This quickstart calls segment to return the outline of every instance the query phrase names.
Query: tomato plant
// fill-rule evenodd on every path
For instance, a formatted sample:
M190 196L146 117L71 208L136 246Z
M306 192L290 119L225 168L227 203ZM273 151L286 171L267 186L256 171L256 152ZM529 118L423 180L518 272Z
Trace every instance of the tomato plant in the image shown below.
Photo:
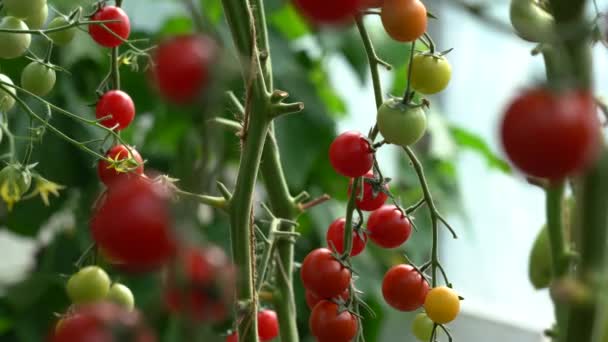
M405 104L397 98L386 100L378 110L377 118L378 128L380 132L387 142L403 146L408 146L413 144L420 140L426 131L427 122L423 107Z
M318 248L308 254L302 263L300 275L305 288L311 291L315 294L323 298L332 298L341 294L348 288L351 278L351 271L343 265L334 257L329 249L323 248Z
M316 337L319 342L347 342L352 340L355 336L357 332L358 326L357 320L353 314L347 311L340 311L338 305L324 299L315 306L310 317L309 323L312 334Z
M547 89L539 88L525 91L512 102L507 109L500 128L501 138L505 152L514 165L526 174L532 176L553 179L559 179L583 171L597 156L600 146L599 129L600 125L597 116L595 103L592 94L586 91L555 92Z
M98 301L105 298L107 296L110 289L110 278L104 270L95 266L88 266L81 269L75 274L70 277L66 287L68 295L73 303L84 303Z
M369 172L364 175L362 197L360 193L356 199L356 204L359 209L366 211L373 211L381 207L385 203L388 198L387 192L389 188L387 184L379 185L376 181L373 172ZM351 178L348 191L349 197L351 194L353 180Z
M0 58L9 59L20 57L27 51L31 43L31 34L16 34L4 32L0 32ZM23 21L17 18L9 16L5 16L0 22L0 29L23 30L27 30L29 29Z
M98 101L96 107L96 118L99 119L105 118L100 122L105 126L109 128L113 128L117 130L121 130L127 127L132 121L135 115L135 106L130 96L124 92L119 90L111 90L102 95Z
M56 71L47 65L34 61L27 65L23 70L21 76L21 87L34 94L40 96L46 96L53 88L56 81Z
M425 5L420 0L385 0L382 6L381 15L382 23L387 33L394 39L401 42L410 42L414 41L424 34L427 28L427 13Z
M436 323L441 324L449 323L456 318L460 311L460 299L454 290L444 286L436 287L429 291L424 302L424 308L429 318Z
M106 157L116 163L114 164L102 159L98 163L97 170L100 180L108 187L125 181L131 178L141 176L144 172L143 159L137 150L132 147L121 145L116 145L106 152Z
M353 131L348 131L338 136L332 143L329 150L329 158L332 166L338 173L348 177L359 177L364 175L372 168L373 162L373 153L369 142L365 139L361 133Z
M412 228L411 223L407 216L394 205L387 205L375 210L369 217L367 223L368 236L373 242L382 247L387 248L395 248L401 245L409 239Z
M345 218L339 218L332 222L327 231L326 239L328 247L331 249L335 248L335 251L340 254L344 253L344 242ZM354 232L352 240L353 240L353 244L352 249L350 256L355 256L361 253L364 249L367 242L367 236L362 232Z
M451 77L451 66L446 57L438 54L424 53L417 53L414 57L412 63L411 86L417 91L424 94L435 94L441 92L447 87Z
M113 6L103 6L91 18L91 20L98 21L112 21L107 23L91 24L89 27L89 33L93 40L102 46L107 47L115 47L121 45L124 40L128 39L130 33L131 27L129 18L125 12L119 7Z
M398 265L391 268L385 275L382 284L382 291L385 301L394 308L401 311L413 311L419 308L424 304L426 296L429 291L429 286L427 282L418 270L409 265Z

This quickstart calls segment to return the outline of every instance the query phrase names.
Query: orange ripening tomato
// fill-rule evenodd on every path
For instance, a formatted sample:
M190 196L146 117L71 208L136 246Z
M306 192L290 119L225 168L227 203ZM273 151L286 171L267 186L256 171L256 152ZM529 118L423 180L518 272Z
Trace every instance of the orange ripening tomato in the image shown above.
M411 42L423 35L427 27L427 13L425 5L420 0L385 0L382 7L381 14L382 23L386 31L394 40L402 42Z

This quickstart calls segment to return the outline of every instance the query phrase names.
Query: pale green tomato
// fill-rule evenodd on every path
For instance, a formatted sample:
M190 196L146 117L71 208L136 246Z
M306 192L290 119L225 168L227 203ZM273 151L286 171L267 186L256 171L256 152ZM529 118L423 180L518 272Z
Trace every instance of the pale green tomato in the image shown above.
M27 65L23 70L21 76L21 87L30 92L39 96L46 96L53 88L56 81L56 75L55 70L41 63L34 61Z
M134 305L135 303L133 294L130 289L126 286L122 284L118 283L114 283L111 287L106 299L113 302L126 309L130 311L134 309Z
M378 111L377 120L378 128L386 142L403 146L409 146L417 142L424 134L426 130L427 124L426 116L422 107L413 107L402 103L400 99L389 99L382 104Z
M451 66L446 58L443 56L424 54L416 54L413 59L412 63L411 82L411 86L417 91L423 94L435 94L443 90L447 87L451 77Z
M29 28L33 30L36 30L41 28L44 24L45 23L48 16L48 6L44 5L39 12L28 17L24 18L24 21Z
M529 279L533 286L537 289L547 288L550 284L552 279L552 259L548 229L546 225L544 225L539 232L535 240L529 259Z
M15 99L10 95L16 95L16 89L7 85L0 86L5 89L0 89L0 113L5 113L9 111L13 107L15 103ZM4 74L0 74L0 81L5 82L10 84L14 84L10 78Z
M43 6L46 6L46 0L4 0L4 6L10 14L20 18L26 18L36 14L40 12Z
M72 41L76 33L76 27L72 27L65 30L48 33L48 36L53 40L54 44L59 45L57 46L62 46L66 45ZM61 16L57 16L48 24L48 29L51 29L67 25L69 23L67 19Z
M416 315L416 316L412 324L412 332L417 339L421 341L426 342L430 341L430 340L435 323L424 313L420 313Z
M524 39L533 42L547 42L551 40L551 37L555 35L554 19L552 15L539 6L535 0L512 0L510 6L510 17L511 23L518 35Z
M28 33L14 33L0 32L0 58L9 59L20 57L26 52L30 45L31 41L31 35ZM0 28L18 30L29 30L28 26L21 20L11 16L5 16L0 22Z
M81 269L69 278L66 288L67 293L72 302L76 304L88 303L103 300L108 295L110 288L110 279L107 273L99 267L95 266L88 266Z

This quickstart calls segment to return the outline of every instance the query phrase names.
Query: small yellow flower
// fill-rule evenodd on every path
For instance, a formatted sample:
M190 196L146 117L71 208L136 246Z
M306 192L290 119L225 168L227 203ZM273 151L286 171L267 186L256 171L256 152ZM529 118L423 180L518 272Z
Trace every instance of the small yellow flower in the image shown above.
M36 183L35 188L32 193L32 195L39 194L43 201L46 206L50 206L49 198L49 194L52 194L57 197L59 196L59 190L65 189L65 186L56 183L48 180L38 175L34 175Z
M4 201L7 205L9 211L11 211L14 205L14 203L18 202L21 198L21 191L17 185L8 181L4 181L0 186L0 195Z
M31 182L31 172L26 168L19 164L9 164L0 171L0 196L6 203L9 211L11 211L15 203L21 200L24 193L28 192Z

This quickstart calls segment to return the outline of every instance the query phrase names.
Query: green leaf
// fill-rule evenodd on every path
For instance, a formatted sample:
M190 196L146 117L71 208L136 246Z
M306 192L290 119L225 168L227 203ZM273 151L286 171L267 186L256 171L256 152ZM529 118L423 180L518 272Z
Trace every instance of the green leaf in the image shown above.
M463 148L469 149L478 153L485 159L489 167L502 171L506 173L510 173L511 169L507 162L496 155L482 138L478 135L463 128L453 126L450 127L450 131L457 145Z
M201 0L202 9L203 11L203 15L209 19L213 24L217 24L221 20L222 16L222 9L220 0Z
M310 31L307 24L302 19L291 5L287 5L270 15L269 21L283 36L290 40L293 40L308 34Z

